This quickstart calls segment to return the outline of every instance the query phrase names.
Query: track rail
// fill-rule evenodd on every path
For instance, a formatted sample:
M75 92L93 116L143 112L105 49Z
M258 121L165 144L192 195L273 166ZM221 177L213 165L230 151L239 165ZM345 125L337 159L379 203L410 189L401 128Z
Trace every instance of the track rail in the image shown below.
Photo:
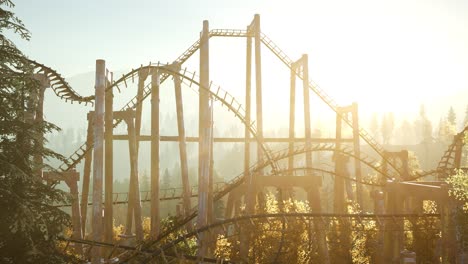
M468 126L466 126L463 130L456 135L455 135L452 143L445 152L438 164L437 168L439 172L439 179L445 179L451 172L452 174L455 167L455 161L456 157L455 156L456 148L458 147L462 147L467 143L463 141L465 136L468 132Z
M212 98L216 101L218 101L230 111L244 124L248 127L253 137L258 139L255 122L248 124L246 123L245 114L245 110L242 105L230 94L219 86L210 85L210 87L202 87L195 79L197 74L186 71L180 73L173 70L171 65L161 65L153 65L143 66L124 75L114 83L110 85L107 89L111 89L115 88L120 89L117 85L124 83L125 85L127 80L138 78L138 72L142 71L150 73L153 70L157 70L162 72L161 82L171 76L176 76L182 79L183 83L190 87L195 84L199 89L203 89L209 92ZM59 166L59 170L63 171L67 171L75 167L84 157L89 150L92 149L93 143L88 151L85 142ZM140 101L134 98L122 108L122 111L129 109L133 109L151 94L151 87L149 83L145 88L143 92L143 99ZM266 159L270 161L269 155L270 151L267 145L263 144L261 146L266 156ZM118 125L123 120L114 120L114 127ZM276 164L272 164L273 169L277 170ZM187 74L191 75L190 78Z
M338 106L336 102L323 90L315 83L313 81L309 81L308 87L326 104L337 114L338 114L345 123L352 127L352 121L342 115L338 111ZM401 173L395 164L383 154L385 150L365 129L361 128L360 127L359 132L360 137L380 156L397 172L401 175ZM277 57L290 69L293 70L293 62L287 54L282 50L269 38L265 34L261 33L261 40L264 45ZM294 71L299 78L303 79L303 71Z
M377 172L382 174L387 177L389 176L376 161L372 161L369 157L364 158L356 156L350 147L343 146L339 149L336 148L334 144L314 144L309 148L305 145L296 147L292 153L290 153L288 148L275 152L271 153L271 157L275 164L279 160L285 159L292 155L294 156L305 153L309 151L330 151L334 152L337 151L344 155L359 158L364 163L373 169ZM189 215L177 221L174 227L161 234L158 238L148 243L145 247L150 247L158 244L169 235L181 229L198 215L197 207L194 207ZM215 202L220 199L243 183L245 179L244 172L235 177L222 189L214 194L213 198ZM266 160L252 165L249 169L249 174L254 174L260 170L263 169L272 164ZM275 171L272 171L271 175L275 175ZM378 185L375 183L369 183L367 184Z
M160 195L159 199L162 201L183 199L183 187L177 187L175 188L166 188L160 189ZM113 205L120 204L127 204L129 201L129 192L119 192L117 193L113 193ZM141 202L151 202L151 191L140 191ZM225 182L215 182L214 185L214 191L216 192L222 189L226 184ZM198 197L198 186L191 186L190 191L190 197ZM73 205L68 203L66 204L54 205L57 207L68 207ZM89 201L88 205L92 205L93 203ZM90 194L89 198L93 197Z
M60 74L51 68L33 60L27 59L25 60L31 64L35 71L35 73L44 74L47 78L49 82L50 86L56 95L60 98L66 101L74 102L78 102L79 104L84 103L85 105L89 104L93 105L94 96L87 96L85 97L78 94L66 81Z
M292 69L293 62L290 57L271 40L268 36L261 32L261 40L264 45L290 69ZM360 137L373 149L377 152L377 154L387 161L387 163L399 173L402 174L394 163L389 159L383 155L384 151L383 147L366 131L362 128L360 128L359 133ZM67 171L72 168L84 158L86 151L86 144L84 143L58 168L62 171ZM215 29L210 31L210 37L248 37L252 36L247 30L225 29ZM309 88L336 113L338 114L337 108L338 106L332 98L315 83L311 81L309 83ZM147 69L146 70L150 71L151 66L143 66L124 75L118 80L110 85L107 89L111 89L116 88L120 90L119 86L123 83L127 86L127 80L138 78L138 71ZM197 40L173 62L181 65L190 58L200 47L200 41ZM134 109L139 103L135 96L121 110ZM143 100L147 98L151 92L149 85L144 89L143 96ZM352 121L340 115L343 121L352 127ZM169 74L163 74L161 77L161 83L165 81L169 76ZM303 79L303 73L300 71L295 71L297 76L301 79ZM122 121L118 120L114 123L116 125ZM92 95L90 98L94 98Z

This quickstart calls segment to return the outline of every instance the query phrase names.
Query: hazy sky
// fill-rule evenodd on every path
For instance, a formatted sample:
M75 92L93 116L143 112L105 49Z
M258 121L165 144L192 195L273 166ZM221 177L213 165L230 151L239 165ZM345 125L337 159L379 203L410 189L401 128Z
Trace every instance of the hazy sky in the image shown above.
M16 0L14 11L32 32L31 42L16 41L17 45L30 57L52 67L67 77L93 70L96 58L106 59L108 69L116 71L124 71L152 61L172 61L194 42L199 36L203 20L209 20L211 29L222 28L244 29L251 21L255 13L260 13L262 31L274 41L293 59L299 59L302 53L309 53L310 77L342 105L358 101L364 116L371 111L392 111L398 114L417 113L421 102L425 103L433 119L438 120L451 104L458 110L460 120L468 101L468 1L460 0L394 0L390 1L370 0L299 1L251 0L224 1L216 0L184 1L179 0L167 1L134 1L114 0L110 1ZM241 97L245 75L245 39L213 39L210 45L211 79ZM263 47L262 54L264 59L263 74L266 103L264 107L287 104L289 71ZM76 87L79 92L86 95L93 93L93 87ZM186 66L198 70L197 58L193 58Z

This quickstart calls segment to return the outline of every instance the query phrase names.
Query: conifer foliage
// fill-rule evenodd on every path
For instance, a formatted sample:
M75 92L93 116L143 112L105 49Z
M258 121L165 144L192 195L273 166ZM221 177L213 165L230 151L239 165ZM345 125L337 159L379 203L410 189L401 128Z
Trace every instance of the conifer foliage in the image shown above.
M29 40L30 34L21 21L11 11L14 5L10 0L0 0L0 263L69 263L72 259L60 253L57 247L57 237L62 233L65 226L69 225L69 216L52 204L63 201L67 199L67 195L43 181L39 172L44 166L34 161L34 157L41 157L46 159L52 157L59 157L59 155L43 147L41 143L44 139L44 134L58 128L50 123L34 120L34 112L39 84L34 78L32 70L23 54L5 34L9 33L20 36L24 40Z

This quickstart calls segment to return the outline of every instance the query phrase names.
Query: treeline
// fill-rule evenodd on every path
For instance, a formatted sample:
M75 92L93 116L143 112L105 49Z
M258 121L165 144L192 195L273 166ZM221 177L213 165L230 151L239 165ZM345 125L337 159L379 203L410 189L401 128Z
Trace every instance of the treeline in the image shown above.
M377 141L384 145L414 145L426 142L431 142L435 141L447 144L451 143L454 135L468 125L468 104L462 122L458 121L457 116L463 116L457 114L452 107L449 108L446 115L440 119L437 125L432 124L432 123L427 115L425 105L421 105L420 108L418 117L414 120L403 119L399 121L392 112L384 113L380 116L376 113L373 114L369 123L369 130Z

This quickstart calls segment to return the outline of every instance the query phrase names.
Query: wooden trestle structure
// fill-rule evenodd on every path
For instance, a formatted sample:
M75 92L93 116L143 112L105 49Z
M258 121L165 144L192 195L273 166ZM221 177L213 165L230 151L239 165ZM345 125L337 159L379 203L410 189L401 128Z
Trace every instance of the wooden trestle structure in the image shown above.
M447 186L439 182L414 182L414 178L435 173L445 175L455 168L460 168L462 140L457 138L435 171L410 176L407 152L388 153L359 126L358 105L354 103L348 106L337 106L329 96L309 80L308 57L305 53L299 60L293 61L260 31L260 16L256 15L246 30L209 30L208 21L204 21L199 40L171 64L152 64L133 70L116 81L108 74L104 60L96 60L96 83L94 96L82 97L76 94L63 79L52 70L41 64L31 61L39 70L36 77L42 80L43 88L39 94L37 118L42 120L43 95L46 87L52 87L56 93L67 100L94 104L95 110L88 113L87 141L60 167L61 173L43 173L47 180L65 180L73 194L72 215L75 241L81 241L86 233L91 233L94 241L101 243L112 243L113 233L113 140L127 140L129 144L130 164L130 180L125 237L136 237L137 242L143 241L142 217L138 170L139 141L151 141L151 185L150 196L151 240L158 241L168 233L161 233L160 212L160 141L176 141L179 146L182 186L183 219L178 227L185 226L188 230L214 225L213 202L228 193L226 219L240 216L235 212L236 204L245 203L245 215L255 215L257 205L261 203L263 188L276 187L280 194L293 187L301 187L306 191L312 214L322 214L320 191L322 178L317 176L312 157L313 151L329 151L333 153L335 178L334 185L333 209L335 214L346 214L346 200L353 200L363 207L363 178L361 168L363 163L373 168L382 175L383 194L373 196L376 202L375 213L400 214L412 212L421 208L422 200L435 200L442 206L441 217L444 223L442 233L445 250L442 258L449 260L454 259L453 245L454 235L450 228L450 204L447 194ZM263 134L262 81L261 49L262 43L290 69L289 136L285 138L265 138ZM212 86L210 81L209 50L210 37L242 37L246 39L246 58L245 109L228 93ZM244 169L241 175L221 188L213 191L213 145L217 142L244 142ZM336 113L336 133L334 138L312 138L310 90ZM173 78L175 92L178 136L160 135L160 85L169 78ZM233 112L239 120L245 124L244 138L214 138L213 133L213 105L217 100ZM182 82L197 85L199 90L199 137L187 137L184 124L184 106L182 98ZM186 142L198 142L198 175L197 208L193 208L191 202L193 183L189 182ZM383 241L382 256L376 257L381 264L394 262L402 249L400 233L396 232L387 232L381 235ZM136 96L120 111L113 110L114 89L134 78L139 82ZM296 78L302 79L305 138L296 138ZM330 263L323 221L313 217L312 221L318 236L318 250L322 263ZM200 76L198 81L181 68L184 62L199 49ZM151 135L141 135L142 111L143 101L150 96L151 100ZM209 233L198 233L198 257L213 257ZM382 157L381 165L371 162L361 154L361 139ZM86 229L89 188L92 179L93 184L92 197L92 218L91 231ZM267 146L269 142L288 142L288 147L285 152L272 153ZM84 158L81 199L79 199L77 182L80 178L78 173L72 169ZM300 175L292 173L298 166L294 156L305 153L305 168ZM241 233L242 248L240 253L244 259L248 256L249 235ZM113 128L123 120L127 126L128 135L114 135ZM256 142L257 163L251 166L251 142ZM252 109L252 68L254 68L256 109ZM352 138L344 138L342 131L343 122L352 128ZM99 263L103 253L96 247L92 255L92 263ZM287 159L287 170L281 170L277 164L280 159ZM356 180L355 191L345 178ZM348 168L349 159L354 160L353 173ZM271 174L267 177L264 168L271 166ZM399 223L392 221L383 222L388 227ZM150 85L145 86L145 81L151 76Z

